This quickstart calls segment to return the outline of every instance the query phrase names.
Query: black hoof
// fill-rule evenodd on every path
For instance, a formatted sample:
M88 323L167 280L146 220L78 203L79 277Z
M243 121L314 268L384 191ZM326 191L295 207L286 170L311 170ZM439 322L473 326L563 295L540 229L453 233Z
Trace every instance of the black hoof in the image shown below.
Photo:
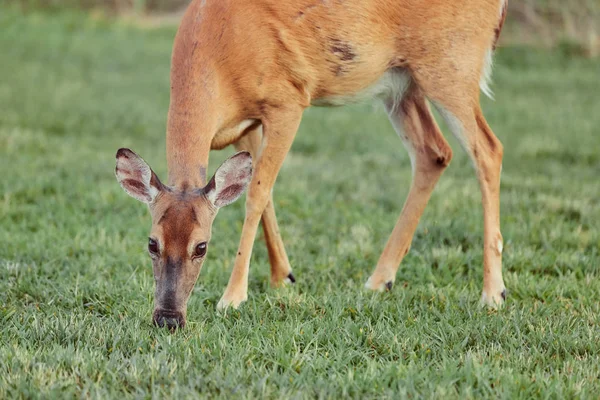
M385 284L387 291L391 291L391 290L393 286L393 282L391 281L389 281Z
M287 277L290 281L291 283L295 283L296 281L296 280L293 274L291 272Z
M507 294L506 289L505 289L501 292L501 296L504 301L506 300Z

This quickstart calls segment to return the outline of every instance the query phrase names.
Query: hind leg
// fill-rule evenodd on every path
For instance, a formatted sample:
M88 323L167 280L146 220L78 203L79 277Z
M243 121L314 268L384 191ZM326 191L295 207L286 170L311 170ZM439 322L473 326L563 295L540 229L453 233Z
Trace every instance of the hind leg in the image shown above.
M473 105L466 102L462 104L455 99L441 99L435 104L443 116L452 132L460 141L471 158L476 169L481 191L484 217L484 238L483 261L484 267L482 303L495 307L502 304L507 296L502 274L502 260L503 240L500 230L500 177L502 165L503 147L487 123L478 104Z
M271 274L271 285L275 287L279 286L283 283L293 283L295 281L281 235L279 229L274 208L272 194L271 194L267 205L262 215L261 220L262 225L269 257ZM235 148L240 151L245 150L250 152L254 160L258 160L259 155L262 143L262 127L257 127L246 134L235 143Z
M391 122L410 154L413 173L412 183L405 203L397 222L373 273L366 283L367 288L377 290L391 289L400 263L409 250L413 236L422 214L433 190L442 173L449 163L452 157L452 151L438 127L430 111L423 94L416 84L412 83L410 87L399 104L394 108L394 101L387 102L386 107Z
M482 113L479 103L479 72L483 69L482 65L471 68L464 68L458 71L452 69L450 65L439 63L434 68L423 66L414 77L423 89L425 94L441 113L451 131L457 138L472 160L477 173L482 197L484 220L484 241L483 258L484 270L482 302L493 307L503 303L506 295L502 274L502 255L503 243L500 228L499 198L500 188L500 176L503 152L503 147L488 125ZM452 74L443 73L451 70Z
M502 254L503 244L500 229L500 176L503 153L503 146L488 125L482 113L479 101L480 87L487 88L486 81L491 62L492 30L466 37L464 41L450 41L448 35L439 40L437 48L429 48L430 59L417 60L411 67L413 78L419 85L428 99L433 103L443 116L449 128L471 158L477 173L482 198L484 222L483 281L482 302L493 307L503 303L506 295L502 274ZM429 62L435 58L435 63Z

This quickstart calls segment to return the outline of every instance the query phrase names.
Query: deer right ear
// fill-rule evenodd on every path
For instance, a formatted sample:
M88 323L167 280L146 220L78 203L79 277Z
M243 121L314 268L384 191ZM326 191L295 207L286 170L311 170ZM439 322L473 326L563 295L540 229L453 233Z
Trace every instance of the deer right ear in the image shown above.
M144 203L151 204L156 198L163 186L159 179L144 160L132 151L126 148L122 148L117 151L116 158L116 165L115 174L118 181L122 188L132 197Z
M249 152L239 152L228 159L218 168L214 175L204 189L204 191L207 197L215 207L220 208L229 204L238 199L247 187L251 180L252 176L252 158Z

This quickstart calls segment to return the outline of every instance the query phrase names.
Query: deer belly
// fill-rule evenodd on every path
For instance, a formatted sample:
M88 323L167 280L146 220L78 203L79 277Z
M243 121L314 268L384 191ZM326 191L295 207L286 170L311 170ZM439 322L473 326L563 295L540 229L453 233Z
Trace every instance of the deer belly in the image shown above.
M379 80L367 87L352 93L347 93L327 95L317 98L311 99L311 105L316 106L342 106L348 104L364 101L370 99L377 98L383 100L390 100L395 102L399 102L409 85L411 78L408 72L402 68L393 68L385 72Z

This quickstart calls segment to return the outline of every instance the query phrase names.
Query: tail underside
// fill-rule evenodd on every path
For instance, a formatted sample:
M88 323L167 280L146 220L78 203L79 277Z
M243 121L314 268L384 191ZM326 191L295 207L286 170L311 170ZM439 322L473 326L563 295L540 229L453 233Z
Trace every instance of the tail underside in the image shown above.
M496 47L506 16L507 12L508 0L501 0L499 11L499 19L496 27L494 31L494 37L490 47L486 52L484 62L484 64L480 81L480 89L486 96L492 99L494 98L493 93L490 87L492 79L493 59L493 54Z

